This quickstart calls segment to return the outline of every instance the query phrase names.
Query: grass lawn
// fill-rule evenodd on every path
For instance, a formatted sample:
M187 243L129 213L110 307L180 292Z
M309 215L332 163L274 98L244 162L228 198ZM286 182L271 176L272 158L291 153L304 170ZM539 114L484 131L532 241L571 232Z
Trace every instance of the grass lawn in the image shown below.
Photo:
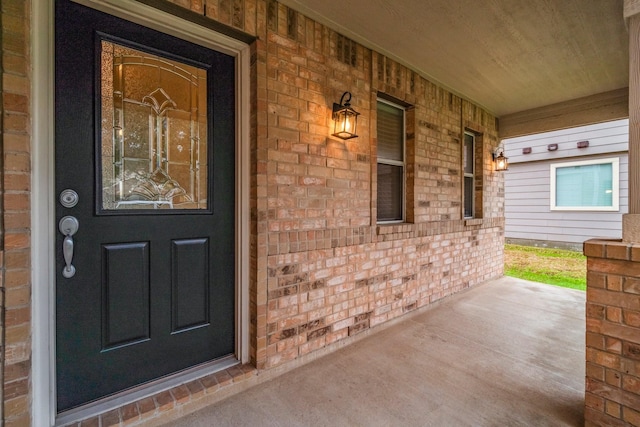
M565 250L534 247L505 244L505 275L532 281L581 290L586 290L586 257L580 252Z

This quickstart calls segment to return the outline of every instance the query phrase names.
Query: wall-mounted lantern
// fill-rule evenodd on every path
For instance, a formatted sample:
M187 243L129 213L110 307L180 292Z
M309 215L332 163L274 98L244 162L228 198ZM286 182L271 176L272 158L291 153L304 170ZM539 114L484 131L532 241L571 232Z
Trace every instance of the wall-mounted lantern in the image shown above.
M334 131L331 135L345 140L357 137L356 131L357 125L357 117L360 113L356 112L350 105L351 96L351 92L345 92L340 99L340 104L334 103L332 117L334 121Z
M492 157L495 164L495 171L504 171L508 170L508 158L504 156L504 146L500 146L492 153Z

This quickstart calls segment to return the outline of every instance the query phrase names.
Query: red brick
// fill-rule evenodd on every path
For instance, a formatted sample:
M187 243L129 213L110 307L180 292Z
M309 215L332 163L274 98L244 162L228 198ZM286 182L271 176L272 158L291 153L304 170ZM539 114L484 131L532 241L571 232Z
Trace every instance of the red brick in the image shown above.
M188 388L184 385L181 385L172 389L171 388L171 393L173 396L177 404L183 404L189 401L190 399L190 393Z
M601 350L605 350L605 339L603 335L601 334L591 332L587 332L586 335L586 346Z
M155 401L152 397L148 397L137 402L138 409L141 417L145 418L156 413L156 405Z
M627 310L623 310L623 315L624 323L628 325L636 328L640 328L640 312L636 311Z
M591 363L587 362L586 367L586 376L603 382L605 381L605 368L601 366Z
M165 391L154 396L159 411L163 412L173 408L175 403L174 399L172 395L169 391Z
M204 394L205 389L204 387L199 381L195 380L195 381L188 382L186 385L190 393L192 399L196 399L202 397Z
M640 263L636 263L631 261L615 260L611 259L589 258L587 261L588 270L590 271L608 274L612 274L630 277L640 277Z
M630 426L620 419L618 419L609 415L586 406L585 411L585 427L628 427Z
M224 371L221 371L214 374L214 375L220 387L223 387L232 383L233 382L233 378L232 377L228 372Z
M605 400L601 397L595 395L591 393L586 393L585 396L585 405L598 411L603 412L605 408Z
M4 388L4 393L3 397L7 400L22 396L27 395L29 388L29 378L23 379L11 382L5 383Z
M623 284L623 288L624 292L634 294L640 294L640 279L631 277L626 277Z
M622 291L622 284L624 280L623 277L615 275L609 275L606 279L607 285L607 289L611 291Z
M606 258L612 259L629 260L631 252L629 244L623 243L606 243Z
M622 352L625 357L636 360L640 360L640 345L635 343L625 342L623 347L623 351Z
M606 310L606 319L611 322L617 323L621 323L622 321L622 309L621 309L617 307L607 307Z
M4 413L5 419L18 418L29 411L29 400L28 396L24 395L16 398L5 401Z
M122 407L121 410L122 421L124 425L135 424L140 418L140 414L137 403L132 403Z
M29 413L25 413L21 415L10 419L8 418L4 420L4 426L2 427L29 427L31 424L30 415Z
M119 409L116 409L103 414L100 416L101 422L101 427L106 427L119 426L121 422L120 411Z
M587 349L587 360L594 363L604 367L609 368L616 370L620 370L620 357L616 355L597 350Z
M29 100L27 96L23 95L8 93L3 93L3 105L5 111L9 111L23 113L28 113L29 109Z
M613 292L601 289L589 288L587 291L587 299L590 303L624 308L634 310L640 310L640 298L629 298L629 296L619 292Z
M606 306L597 304L591 303L588 302L586 306L586 315L588 318L599 319L603 319L605 318L605 314Z
M15 173L13 174L5 174L5 180L4 184L7 191L25 191L25 192L30 190L31 182L30 176L24 173Z
M30 159L28 153L18 153L10 152L5 154L5 166L6 170L10 171L21 172L30 172Z
M640 378L628 375L624 375L622 381L622 388L626 391L627 391L640 395Z
M607 352L617 354L622 354L622 341L613 338L607 337L605 339L605 348Z
M207 394L214 392L219 389L220 385L219 385L217 380L215 374L210 374L200 379L199 381L204 388Z
M628 407L624 407L622 408L623 416L623 420L633 426L640 426L640 412Z
M621 418L621 405L615 402L610 401L606 401L605 404L605 413L613 417L617 418Z
M30 238L29 234L26 232L20 232L8 231L5 236L5 250L20 249L24 249L29 248Z
M605 243L600 241L591 240L583 243L583 251L585 256L589 257L593 257L604 258L605 256Z
M606 288L606 284L607 276L604 274L587 270L587 284L588 288Z
M621 387L622 374L618 371L610 369L606 369L605 376L605 382L610 385L614 387L619 388Z

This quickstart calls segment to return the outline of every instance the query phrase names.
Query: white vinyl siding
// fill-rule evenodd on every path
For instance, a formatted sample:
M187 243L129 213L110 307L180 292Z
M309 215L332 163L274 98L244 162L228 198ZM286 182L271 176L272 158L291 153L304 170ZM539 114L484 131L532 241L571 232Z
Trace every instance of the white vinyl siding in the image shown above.
M504 140L505 154L510 159L509 170L505 172L505 238L510 239L571 243L577 246L586 240L599 237L613 239L621 238L622 215L628 212L628 119L577 128ZM589 160L602 162L617 157L619 170L618 209L614 211L601 211L551 210L551 182L550 165ZM578 149L576 144L580 141L589 141L589 148ZM558 151L547 151L547 144L558 143ZM532 147L532 153L524 155L521 150L526 147Z

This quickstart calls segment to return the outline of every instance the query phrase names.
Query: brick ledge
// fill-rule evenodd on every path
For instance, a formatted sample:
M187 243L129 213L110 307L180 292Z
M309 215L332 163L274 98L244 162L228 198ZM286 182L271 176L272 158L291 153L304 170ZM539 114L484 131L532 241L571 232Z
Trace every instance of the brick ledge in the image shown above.
M213 373L150 396L98 415L65 425L65 427L102 426L157 426L186 415L238 392L244 390L243 384L248 386L249 380L257 375L256 368L248 364L238 365Z
M620 239L591 239L583 243L583 252L585 256L592 258L598 258L618 260L640 262L640 244L625 242Z

